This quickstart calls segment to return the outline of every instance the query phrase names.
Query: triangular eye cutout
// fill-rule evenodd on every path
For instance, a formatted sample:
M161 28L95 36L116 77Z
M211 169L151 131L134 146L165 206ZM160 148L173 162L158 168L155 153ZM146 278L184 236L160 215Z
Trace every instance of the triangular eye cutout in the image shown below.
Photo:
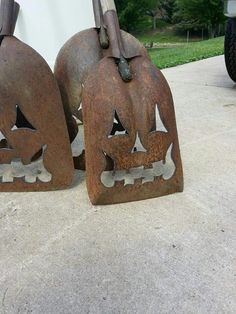
M156 103L155 110L155 125L154 129L151 130L154 131L168 133L168 132L165 126L164 125L162 120L161 120L159 108L157 104Z
M23 113L22 112L19 106L17 104L16 107L16 112L17 114L15 126L13 126L12 130L23 128L25 129L25 128L33 130L36 130L32 125L27 119Z
M128 134L128 132L123 126L120 120L116 111L115 110L113 117L113 126L111 131L108 137L109 138L114 137L112 136L124 135Z
M132 153L137 152L147 152L147 151L142 144L138 133L137 132L136 139L134 146L132 150Z

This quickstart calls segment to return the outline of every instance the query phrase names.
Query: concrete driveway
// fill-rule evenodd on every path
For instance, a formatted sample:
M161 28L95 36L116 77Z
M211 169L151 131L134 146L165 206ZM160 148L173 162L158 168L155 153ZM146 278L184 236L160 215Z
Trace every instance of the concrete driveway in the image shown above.
M157 199L115 206L93 207L88 198L83 174L77 172L73 188L66 191L43 193L12 194L0 193L0 313L47 313L116 314L121 313L156 314L169 313L188 314L193 313L232 314L236 313L236 86L229 78L226 72L222 56L164 70L174 95L185 177L185 189L184 193Z

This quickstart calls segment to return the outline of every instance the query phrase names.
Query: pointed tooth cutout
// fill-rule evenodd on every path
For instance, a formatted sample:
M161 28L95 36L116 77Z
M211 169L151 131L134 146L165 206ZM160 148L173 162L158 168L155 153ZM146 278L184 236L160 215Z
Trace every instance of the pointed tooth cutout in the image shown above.
M162 120L161 120L159 108L157 104L156 103L155 110L155 127L154 131L165 132L163 133L168 133L168 132L165 126L164 125Z
M137 152L147 152L147 151L142 144L138 133L137 132L136 139L134 146L132 150L132 153Z
M172 178L176 170L176 167L174 161L172 157L173 144L172 143L168 149L166 156L166 160L163 166L165 170L163 175L163 179L166 180L168 180Z
M123 135L129 134L128 133L128 132L123 126L118 116L117 111L115 111L113 115L113 126L111 131L108 137L111 138L114 136Z

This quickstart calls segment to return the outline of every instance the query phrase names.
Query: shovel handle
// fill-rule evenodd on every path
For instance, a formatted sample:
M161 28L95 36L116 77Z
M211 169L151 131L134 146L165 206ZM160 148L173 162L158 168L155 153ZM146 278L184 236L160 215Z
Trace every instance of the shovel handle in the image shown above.
M100 0L93 0L93 9L94 13L95 23L97 29L100 29L99 34L99 38L100 44L103 49L108 49L109 47L109 42L106 31L104 25L103 14Z
M17 20L18 18L19 13L20 9L20 5L16 2L14 4L14 8L12 22L12 28L11 33L14 34L15 29Z
M0 36L9 36L13 35L19 11L19 5L13 0L1 0L0 9Z
M104 14L108 11L115 11L116 13L116 7L114 1L115 0L92 0L93 4L93 8L95 21L96 27L99 28L104 24L103 17Z
M99 28L100 28L102 24L103 26L103 21L101 9L101 5L100 0L93 0L93 8L95 23L96 27Z
M101 5L102 14L105 25L107 29L108 36L112 52L113 57L117 58L118 59L122 56L123 52L123 47L121 33L115 4L114 0L99 0Z
M103 13L104 14L108 11L115 11L116 13L116 8L114 0L101 0L101 4Z
M93 3L95 18L96 25L100 24L101 29L100 30L100 44L103 32L105 32L103 25L105 24L109 42L112 51L112 55L117 61L118 66L118 70L121 76L123 81L128 82L132 80L132 76L131 71L129 65L127 61L124 57L125 53L123 45L120 27L114 0L93 0Z

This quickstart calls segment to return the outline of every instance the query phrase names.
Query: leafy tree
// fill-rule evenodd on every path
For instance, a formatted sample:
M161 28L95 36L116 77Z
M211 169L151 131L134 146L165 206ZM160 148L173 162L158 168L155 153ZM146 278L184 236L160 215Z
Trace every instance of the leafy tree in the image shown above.
M138 24L144 20L146 15L151 16L153 23L153 29L156 29L157 25L156 26L157 18L160 18L167 22L171 22L175 8L175 4L176 0L119 0L115 0L119 16L120 21L122 28L127 29L125 30L131 31L136 29Z
M147 10L147 14L153 18L153 29L156 29L156 21L159 16L162 20L163 20L169 23L172 23L172 19L175 11L176 9L176 5L175 7L176 0L149 0L149 9Z
M145 16L145 12L146 12L149 6L149 1L153 1L151 0L115 0L116 5L118 12L121 27L129 32L136 29L138 24L143 20Z
M173 16L176 9L176 0L161 0L160 3L160 7L162 14L163 19L170 23L172 23Z
M156 30L157 26L157 18L159 17L160 13L160 0L150 0L149 3L146 13L146 14L152 18L153 24L153 30Z
M185 27L188 28L200 27L208 29L211 37L215 37L217 33L217 30L220 24L224 21L223 8L223 0L176 0L176 2L178 9L177 17L182 24L185 24Z

